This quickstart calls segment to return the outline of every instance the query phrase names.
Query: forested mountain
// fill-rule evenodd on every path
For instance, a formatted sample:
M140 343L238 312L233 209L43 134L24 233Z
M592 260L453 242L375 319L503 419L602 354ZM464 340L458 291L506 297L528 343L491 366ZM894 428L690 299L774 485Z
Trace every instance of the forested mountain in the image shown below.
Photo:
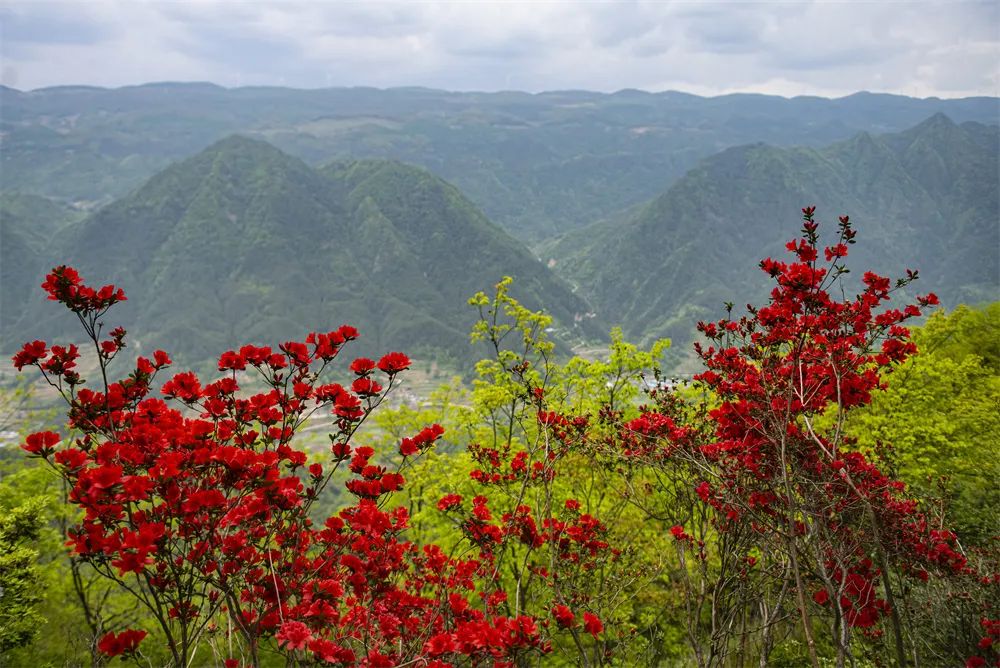
M651 199L704 158L731 146L761 141L780 146L823 146L861 132L880 133L900 131L939 111L957 121L996 122L996 98L942 100L862 93L839 99L737 95L706 98L676 92L652 93L630 90L610 94L576 91L538 93L454 93L420 88L295 90L279 88L223 88L208 84L151 84L111 90L87 87L59 87L26 92L0 87L3 186L61 199L106 202L126 194L169 163L190 156L232 132L261 138L315 166L337 159L390 158L421 165L456 185L492 219L520 239L537 241L595 221Z
M53 237L66 224L83 216L80 212L43 197L16 192L0 192L0 332L18 317L27 295L33 294L38 286L35 263L53 241Z
M835 235L837 215L849 214L862 241L850 259L853 266L899 276L908 266L920 270L917 292L936 291L946 305L981 302L1000 298L1000 208L998 204L998 127L972 123L957 124L940 113L903 133L875 136L865 133L821 149L776 147L760 144L736 147L709 158L636 214L599 223L568 235L545 248L542 256L553 261L556 271L575 283L604 319L623 324L627 336L638 339L667 335L678 341L689 341L697 319L722 317L726 300L740 305L761 297L768 278L754 268L764 256L784 256L783 244L796 235L800 207L817 204L822 234Z
M27 249L21 271L26 283L37 287L49 267L61 263L73 264L93 283L113 282L125 288L130 298L115 313L137 335L140 348L166 347L188 361L204 362L225 349L249 341L274 344L316 330L327 331L344 323L356 325L365 337L356 351L379 352L401 348L413 355L469 355L468 332L475 317L465 302L476 290L487 289L506 273L515 277L517 294L536 309L544 305L569 328L587 308L520 243L493 224L453 187L419 168L379 160L335 163L319 171L261 141L233 136L154 176L142 188L58 233L49 244ZM25 289L15 294L3 320L5 342L67 330L67 315L44 301L40 289Z

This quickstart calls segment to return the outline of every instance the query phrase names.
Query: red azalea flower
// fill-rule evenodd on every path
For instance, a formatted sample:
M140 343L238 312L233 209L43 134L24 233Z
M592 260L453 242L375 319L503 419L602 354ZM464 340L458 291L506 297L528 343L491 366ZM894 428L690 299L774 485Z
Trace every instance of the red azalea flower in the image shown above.
M55 446L62 440L59 434L50 431L34 433L28 436L25 444L20 447L30 454L46 457L50 455L54 450Z
M337 335L345 341L356 340L360 335L358 331L355 327L348 325L342 325L337 331Z
M112 632L105 635L99 640L97 645L98 651L110 657L134 653L143 639L147 636L147 632L140 630L126 630L117 635Z
M440 511L448 511L461 505L462 501L462 496L455 494L450 494L441 498L438 502L437 506Z
M289 621L282 624L278 632L275 637L279 641L279 645L289 650L305 649L312 637L311 631L304 623L297 621Z
M400 352L390 352L385 355L378 361L378 369L387 374L392 375L409 368L411 361L406 355Z
M361 377L352 382L352 391L358 395L366 397L378 395L383 389L380 384L367 377Z
M357 375L366 375L370 373L374 370L376 364L375 361L361 356L353 361L350 366L350 370Z
M563 605L557 605L552 608L551 612L557 623L560 627L567 628L572 627L575 623L575 615L569 608Z
M19 371L25 366L34 364L43 359L47 356L48 350L45 342L40 340L36 340L24 344L19 352L12 357L12 361L15 368Z

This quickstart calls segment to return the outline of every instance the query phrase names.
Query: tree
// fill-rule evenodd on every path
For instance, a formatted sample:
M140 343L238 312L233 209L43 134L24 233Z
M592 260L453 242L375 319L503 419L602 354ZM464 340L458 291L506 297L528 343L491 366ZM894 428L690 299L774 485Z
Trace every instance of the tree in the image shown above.
M868 451L878 451L926 504L944 503L945 517L966 546L987 545L1000 523L1000 492L994 482L1000 478L1000 458L982 456L994 447L996 434L1000 432L1000 354L1000 302L980 309L960 306L950 313L934 312L924 326L914 331L914 340L920 351L888 378L886 391L875 395L870 405L853 412L846 421L846 432Z
M760 656L764 666L771 646L770 629L788 603L794 605L811 665L820 665L815 620L825 619L838 666L856 662L854 636L878 638L887 623L894 663L908 663L899 593L932 575L975 578L951 531L935 528L904 491L904 484L886 475L851 444L845 433L844 419L849 410L869 404L889 373L917 350L902 323L938 302L932 293L905 308L884 308L893 291L916 279L915 271L895 283L868 271L863 278L863 291L854 298L834 297L848 269L843 262L856 235L847 217L841 217L837 242L821 249L813 208L804 209L802 236L786 246L794 258L788 263L765 259L760 267L776 281L768 303L743 317L698 325L711 344L695 346L707 369L695 379L713 393L715 405L704 410L712 429L708 434L673 397L663 397L638 419L626 424L621 437L623 451L662 471L666 480L700 479L693 491L712 511L706 518L717 538L710 543L705 518L693 513L694 529L677 524L672 530L679 544L701 561L700 597L689 596L689 635L699 665L720 665L733 650L742 658L747 620L741 611L751 599L760 601L760 611L751 621L762 628ZM712 611L705 653L698 639L706 593ZM818 419L835 406L837 418L825 429ZM708 549L714 547L718 570L710 573Z
M386 506L406 482L402 472L443 434L436 424L398 442L397 456L378 462L372 448L350 443L362 423L377 408L411 361L402 353L390 352L377 361L361 357L351 362L349 388L320 379L358 332L349 326L282 344L278 351L249 345L219 358L220 379L204 385L192 372L178 373L162 384L161 393L179 409L149 395L157 378L172 362L165 352L139 358L128 377L113 381L108 368L125 347L126 333L119 327L102 336L102 319L126 295L116 287L89 288L70 267L56 267L43 285L50 297L75 312L92 346L100 375L100 388L91 391L77 371L78 347L28 342L14 358L15 367L35 366L69 405L69 426L81 434L68 440L52 430L30 434L22 448L63 476L70 488L69 501L83 510L83 518L69 536L75 554L145 607L159 628L174 666L187 665L204 643L230 661L260 665L263 645L279 650L291 661L393 665L423 657L433 666L449 656L502 663L552 647L515 594L513 611L499 581L498 544L559 540L569 531L573 551L599 548L600 523L586 514L542 535L524 510L493 520L486 496L477 496L462 529L479 553L451 556L434 544L417 545L405 539L408 511ZM329 466L307 463L307 454L291 446L296 430L319 409L334 415ZM343 484L356 501L316 528L309 517L310 506L342 467L350 477ZM109 656L137 656L147 631L129 629L102 636L97 649ZM603 628L597 616L585 611L581 619L560 622L597 638ZM256 374L263 391L240 396L249 371Z
M43 619L36 608L41 599L41 575L35 563L38 555L32 545L39 535L41 528L41 501L29 500L15 507L0 507L0 653L28 644L33 640Z

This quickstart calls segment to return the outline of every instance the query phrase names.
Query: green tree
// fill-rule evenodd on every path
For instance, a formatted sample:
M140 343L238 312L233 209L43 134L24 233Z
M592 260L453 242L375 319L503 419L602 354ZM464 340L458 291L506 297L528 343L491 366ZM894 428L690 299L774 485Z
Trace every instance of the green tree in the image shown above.
M41 600L41 574L36 564L38 553L32 546L39 536L42 525L42 515L43 503L39 498L25 500L12 508L0 503L0 653L29 644L37 634L38 627L44 620L38 611L38 605Z
M847 430L865 450L885 445L883 454L919 497L942 504L945 515L966 544L982 544L1000 529L1000 490L995 483L1000 477L1000 459L997 455L996 440L1000 428L1000 302L981 308L960 306L950 313L940 311L932 315L924 326L913 333L920 352L889 377L887 391L877 394L870 406L849 416Z

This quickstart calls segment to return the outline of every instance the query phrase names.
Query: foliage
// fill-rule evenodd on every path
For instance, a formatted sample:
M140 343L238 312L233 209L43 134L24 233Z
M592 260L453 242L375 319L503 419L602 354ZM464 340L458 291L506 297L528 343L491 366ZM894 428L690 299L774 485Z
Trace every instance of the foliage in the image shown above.
M913 357L889 377L886 391L875 395L870 406L853 413L847 422L847 433L857 439L861 447L879 452L920 497L930 504L943 503L943 510L965 545L987 545L1000 525L1000 493L995 482L1000 478L1000 459L982 456L993 449L1000 429L1000 302L980 309L960 306L949 314L937 311L913 336L922 354Z
M14 367L35 366L70 406L69 425L81 434L68 442L51 430L29 434L23 448L59 472L70 488L69 500L85 514L68 536L75 555L146 608L159 628L173 665L188 664L203 643L237 661L260 665L262 649L279 652L292 661L392 665L420 657L468 657L474 661L503 661L552 648L519 595L512 610L498 578L507 542L581 542L580 547L557 553L579 558L577 550L602 551L601 524L585 513L541 534L521 506L494 525L486 496L475 497L471 515L461 525L474 550L469 555L449 556L433 543L419 546L401 538L409 521L405 508L382 509L406 481L400 472L442 435L436 424L398 442L399 461L392 469L375 463L373 448L351 446L352 437L411 362L403 353L387 353L377 362L360 356L350 364L351 388L321 381L322 373L358 334L352 326L283 344L278 352L250 345L221 355L218 366L225 376L204 386L192 372L181 372L164 383L160 392L187 409L184 413L148 396L158 374L172 363L166 352L140 358L126 379L111 381L107 368L126 346L123 328L102 332L103 316L126 296L116 287L89 288L71 267L54 268L43 286L51 297L76 314L97 356L102 386L88 390L76 367L81 354L77 347L28 342L14 358ZM336 431L330 435L331 467L314 462L300 479L307 454L290 446L296 431L317 409L333 411ZM355 475L343 484L357 500L315 529L309 517L310 505L342 465ZM138 656L147 630L108 631L97 641L97 650L106 656ZM579 630L568 609L571 619L561 621L577 639L580 631L597 638L604 628L596 614L583 610ZM246 398L239 397L239 374L256 370L267 389Z
M828 649L838 666L870 654L906 666L909 653L966 657L976 652L975 643L950 641L950 646L929 647L918 627L903 624L911 592L929 582L967 592L982 620L996 617L986 602L997 581L988 561L970 562L951 533L903 493L905 486L849 446L842 420L851 409L869 404L885 375L917 350L902 322L920 315L920 306L878 309L917 276L912 270L894 285L888 279L866 271L863 292L853 299L834 297L847 270L844 260L856 234L846 217L840 219L838 240L821 248L813 208L806 208L801 238L787 244L794 261L763 260L761 268L775 283L768 303L743 317L698 325L711 344L695 346L707 369L695 379L713 392L715 399L702 407L682 404L674 393L653 393L653 405L623 427L617 447L640 468L660 471L662 492L671 497L666 519L689 514L670 529L683 561L688 638L699 667L743 662L752 642L763 666L776 645L774 634L789 607L795 610L806 654L799 659L816 667ZM837 419L825 428L817 421L831 406L838 407ZM922 307L938 303L932 294L917 299ZM819 619L828 627L817 640ZM748 640L745 629L756 629Z
M30 643L37 632L38 624L42 619L37 610L37 604L41 601L40 582L41 578L36 565L37 552L30 546L38 537L41 526L41 503L28 501L15 507L0 506L0 653Z

